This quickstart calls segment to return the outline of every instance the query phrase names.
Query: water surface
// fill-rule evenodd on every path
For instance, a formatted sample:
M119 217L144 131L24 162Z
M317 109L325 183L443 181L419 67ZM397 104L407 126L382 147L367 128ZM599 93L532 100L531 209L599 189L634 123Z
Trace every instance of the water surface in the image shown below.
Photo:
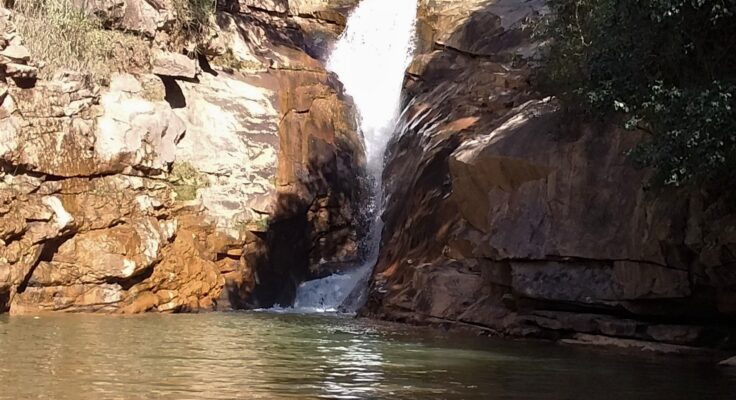
M715 367L678 362L669 359L655 360L607 355L583 349L531 343L522 343L446 334L410 327L388 325L342 317L259 313L216 313L195 315L149 315L129 317L82 315L47 316L38 318L0 316L0 399L429 399L736 399L736 375Z

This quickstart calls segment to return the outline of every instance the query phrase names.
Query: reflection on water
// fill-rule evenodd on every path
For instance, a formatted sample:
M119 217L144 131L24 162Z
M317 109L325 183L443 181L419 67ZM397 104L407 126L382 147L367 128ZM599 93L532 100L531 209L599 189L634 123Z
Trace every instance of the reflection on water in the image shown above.
M407 327L386 326L347 318L288 314L234 313L223 314L116 317L73 315L35 318L0 316L0 399L320 399L732 399L736 389L736 377L724 370L666 360L667 364L601 355L585 350L526 343L501 342L454 336L442 336Z

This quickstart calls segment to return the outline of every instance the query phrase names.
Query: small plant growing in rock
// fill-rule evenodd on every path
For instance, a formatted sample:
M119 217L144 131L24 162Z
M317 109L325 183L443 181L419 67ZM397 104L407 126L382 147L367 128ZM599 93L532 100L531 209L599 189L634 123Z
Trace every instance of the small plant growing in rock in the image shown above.
M268 231L270 224L270 220L268 215L259 215L259 217L255 219L254 223L253 223L258 232L264 232Z
M236 230L242 233L249 232L267 232L270 226L270 216L267 214L256 214L252 219L248 220L240 218L235 221L233 225Z
M187 162L176 162L173 166L169 178L170 182L172 183L173 189L176 194L176 200L181 201L191 201L197 199L197 191L202 188L207 187L209 183L204 175L199 172L193 165Z

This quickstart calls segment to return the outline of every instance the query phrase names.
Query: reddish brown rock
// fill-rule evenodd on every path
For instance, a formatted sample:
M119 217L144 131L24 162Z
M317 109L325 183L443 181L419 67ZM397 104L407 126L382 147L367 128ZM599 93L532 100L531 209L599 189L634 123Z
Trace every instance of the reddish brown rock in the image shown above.
M732 346L733 329L726 322L733 318L734 281L733 277L734 215L723 211L723 199L710 199L700 193L673 189L650 190L646 184L649 171L635 169L624 155L641 139L641 133L583 123L578 116L566 114L556 99L539 96L534 86L535 66L543 48L531 40L526 18L544 11L541 2L428 0L420 2L420 52L410 67L405 85L405 110L393 142L389 146L383 186L387 195L381 253L365 315L404 321L429 321L476 326L503 335L566 339L576 332L593 336L574 336L575 342L593 342L636 348L660 348L652 343L667 343L662 351L679 351L679 346Z
M355 126L352 106L342 97L340 85L293 35L288 15L273 15L257 9L262 2L245 2L254 9L243 15L221 13L223 42L202 44L206 49L234 49L226 67L216 65L198 75L198 60L169 56L173 63L153 62L159 69L112 75L108 87L98 87L84 74L62 71L52 79L20 85L10 76L0 74L0 312L27 314L56 311L121 313L158 312L190 312L269 305L277 301L289 302L297 284L314 274L311 267L324 260L333 262L355 258L362 169L362 146ZM134 25L155 42L165 37L168 5L125 0L121 15L115 2L99 1L84 6L104 17L110 28ZM6 56L19 61L27 59L17 47L8 49ZM1 64L0 70L7 72L12 65Z

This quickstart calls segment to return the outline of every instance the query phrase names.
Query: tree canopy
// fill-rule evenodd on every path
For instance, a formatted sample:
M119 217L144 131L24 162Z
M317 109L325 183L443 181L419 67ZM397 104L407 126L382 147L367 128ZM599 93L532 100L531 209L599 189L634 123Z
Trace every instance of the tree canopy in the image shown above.
M593 117L621 121L627 128L644 130L650 134L630 156L638 165L654 167L657 172L652 183L670 185L731 185L736 183L736 20L736 0L548 0L551 12L544 25L543 33L553 40L544 75L567 104L575 104Z

